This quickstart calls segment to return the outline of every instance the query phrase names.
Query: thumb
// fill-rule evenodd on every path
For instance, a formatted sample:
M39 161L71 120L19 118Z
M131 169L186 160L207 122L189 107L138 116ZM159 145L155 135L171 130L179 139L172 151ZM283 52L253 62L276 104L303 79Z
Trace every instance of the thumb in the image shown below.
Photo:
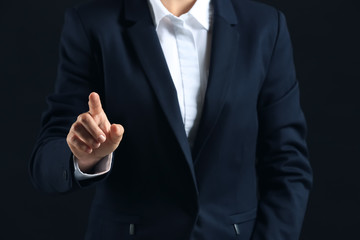
M102 113L103 111L101 102L100 97L96 92L92 92L89 96L89 100L88 104L89 106L89 111L91 115L96 115Z
M122 137L124 133L124 129L122 125L118 124L112 124L110 128L110 138L112 143L116 145L118 145L122 139Z

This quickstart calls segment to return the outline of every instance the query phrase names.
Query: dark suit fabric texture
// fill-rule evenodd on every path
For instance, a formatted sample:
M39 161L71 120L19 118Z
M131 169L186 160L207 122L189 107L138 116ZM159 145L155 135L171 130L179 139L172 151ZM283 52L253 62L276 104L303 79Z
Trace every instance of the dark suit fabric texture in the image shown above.
M146 0L102 0L83 3L67 10L60 43L60 55L55 92L48 97L48 109L43 115L41 132L30 162L30 174L35 185L43 191L51 193L63 193L96 185L96 191L92 205L86 239L227 240L237 239L248 240L298 240L312 182L312 172L309 163L306 142L306 123L299 103L299 90L293 59L291 42L284 14L274 7L248 0L213 0L214 14L213 33L209 75L205 101L194 146L190 148L184 129L176 93L155 29L149 8ZM67 133L79 114L88 111L87 99L91 91L98 92L110 122L123 124L125 131L122 142L114 154L111 171L103 176L79 182L75 179L72 154L66 142Z

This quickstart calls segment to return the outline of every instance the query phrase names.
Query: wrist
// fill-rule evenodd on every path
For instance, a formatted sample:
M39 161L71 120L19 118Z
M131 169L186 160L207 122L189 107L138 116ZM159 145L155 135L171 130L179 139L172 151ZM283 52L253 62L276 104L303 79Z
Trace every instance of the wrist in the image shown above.
M95 167L97 164L101 159L102 158L94 160L88 159L81 159L75 156L77 158L78 166L81 171L82 172L88 174L93 174L94 172Z

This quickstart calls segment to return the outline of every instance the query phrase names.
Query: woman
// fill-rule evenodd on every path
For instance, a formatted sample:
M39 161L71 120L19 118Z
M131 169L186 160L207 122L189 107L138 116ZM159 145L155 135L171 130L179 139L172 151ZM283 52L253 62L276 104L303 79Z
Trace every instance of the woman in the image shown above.
M49 108L43 118L43 127L31 161L31 174L35 185L46 192L64 193L94 184L97 189L90 216L86 239L204 239L208 240L257 239L298 239L312 181L312 174L308 159L305 139L306 125L300 106L290 39L283 14L275 8L248 0L166 0L112 0L100 1L94 0L67 10L61 41L59 68L55 93L48 98Z

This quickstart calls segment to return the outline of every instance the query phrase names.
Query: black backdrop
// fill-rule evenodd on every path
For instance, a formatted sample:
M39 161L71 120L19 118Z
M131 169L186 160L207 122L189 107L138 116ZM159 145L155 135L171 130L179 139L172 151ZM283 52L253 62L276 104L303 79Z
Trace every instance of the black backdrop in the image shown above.
M314 184L302 233L301 240L337 239L360 239L360 233L358 229L360 222L360 149L359 130L360 116L360 98L358 93L360 85L360 36L360 8L357 0L301 0L294 1L282 0L266 2L278 7L285 13L293 43L297 74L300 84L303 108L308 120L309 130L308 140L315 177ZM57 67L59 38L63 22L64 10L80 2L80 0L61 0L9 1L1 0L0 5L0 118L1 122L0 199L0 239L82 239L85 230L93 189L60 196L49 196L36 191L31 185L27 171L27 164L38 132L41 113L45 107L45 97L52 91Z

